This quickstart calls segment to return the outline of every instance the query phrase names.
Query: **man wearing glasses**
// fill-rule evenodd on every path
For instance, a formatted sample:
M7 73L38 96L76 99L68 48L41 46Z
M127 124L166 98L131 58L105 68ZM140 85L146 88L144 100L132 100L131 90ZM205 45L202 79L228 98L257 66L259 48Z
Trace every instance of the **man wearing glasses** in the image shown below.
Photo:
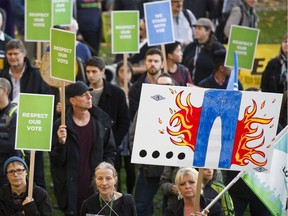
M17 156L13 156L6 160L4 164L4 172L9 182L9 183L2 186L0 190L0 216L21 215L33 215L52 216L52 211L49 200L48 193L43 189L35 185L33 187L33 193L32 198L28 197L28 186L27 177L28 169L27 165L24 160Z
M16 120L16 105L12 103L11 102L8 97L10 93L11 89L11 86L8 80L4 78L0 78L0 150L1 148L0 155L0 186L8 182L7 181L3 169L4 162L10 157L16 155L21 152L19 152L14 149L15 143Z

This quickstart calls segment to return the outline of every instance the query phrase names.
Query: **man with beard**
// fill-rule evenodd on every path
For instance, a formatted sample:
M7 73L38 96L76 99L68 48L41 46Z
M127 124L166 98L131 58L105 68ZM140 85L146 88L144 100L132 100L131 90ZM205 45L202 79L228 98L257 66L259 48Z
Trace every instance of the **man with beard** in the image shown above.
M163 171L163 166L156 166L152 165L150 166L144 165L140 165L139 170L139 174L136 182L135 191L135 199L137 214L138 216L142 216L153 215L153 199L159 188L160 176ZM134 83L129 92L129 100L130 116L132 120L135 115L134 124L135 124L137 116L135 114L138 109L142 86L143 83L157 84L158 78L161 74L163 66L163 55L160 49L154 48L150 48L146 53L144 63L146 68L146 72ZM135 127L134 125L130 132L130 137L131 144L134 138Z
M157 79L161 73L162 72L163 64L163 56L162 51L156 48L151 48L146 52L144 62L146 68L146 72L137 80L130 89L129 92L129 103L130 119L133 120L135 114L138 109L141 92L143 82L144 83L156 84Z

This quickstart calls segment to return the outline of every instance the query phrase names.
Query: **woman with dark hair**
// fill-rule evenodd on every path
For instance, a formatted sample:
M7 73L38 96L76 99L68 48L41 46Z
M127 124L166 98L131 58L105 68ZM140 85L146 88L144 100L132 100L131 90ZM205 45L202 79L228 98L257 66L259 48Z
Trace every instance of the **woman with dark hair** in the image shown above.
M225 49L223 45L218 41L214 34L215 30L214 23L213 25L212 21L206 18L201 18L193 25L194 29L194 42L190 43L185 49L183 55L183 59L182 63L188 68L191 73L192 81L196 86L202 80L206 78L213 72L214 68L214 51L221 49Z
M261 89L264 93L265 92L284 93L287 89L287 78L288 80L287 71L287 67L288 45L288 33L287 33L283 36L282 40L279 55L269 61L262 75L261 84Z
M135 185L136 177L135 166L131 162L131 149L129 149L129 142L128 138L129 132L128 132L123 139L121 144L118 149L119 150L121 155L120 158L120 162L122 165L122 158L124 161L124 166L126 175L125 184L126 182L127 193L132 194ZM127 70L125 74L124 61L119 61L116 67L116 85L121 88L125 92L127 105L129 105L128 92L131 86L132 86L131 79L133 75L133 69L132 65L128 60L127 65ZM120 180L119 178L118 189L118 191L121 191L121 187ZM125 78L127 83L127 87L125 87Z

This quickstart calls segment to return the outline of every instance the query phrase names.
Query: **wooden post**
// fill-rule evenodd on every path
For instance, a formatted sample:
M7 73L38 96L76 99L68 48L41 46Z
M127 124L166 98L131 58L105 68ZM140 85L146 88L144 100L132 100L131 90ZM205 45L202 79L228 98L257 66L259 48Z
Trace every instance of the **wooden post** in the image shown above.
M197 183L196 190L195 201L194 205L195 213L198 212L200 212L201 211L200 206L200 196L202 187L203 177L203 168L199 168Z
M65 99L65 81L62 81L61 84L61 88L59 89L60 93L61 110L61 125L65 125L65 106L66 108Z
M166 54L165 45L163 44L161 44L161 50L163 55L163 59L164 71L166 74L168 71L167 63Z
M128 94L128 82L127 78L128 76L128 71L127 73L128 69L128 57L126 53L123 54L123 59L124 75L124 91L127 98Z
M35 158L35 150L31 150L30 157L29 175L29 179L28 192L28 197L32 199L33 195L33 190L34 178L34 174Z

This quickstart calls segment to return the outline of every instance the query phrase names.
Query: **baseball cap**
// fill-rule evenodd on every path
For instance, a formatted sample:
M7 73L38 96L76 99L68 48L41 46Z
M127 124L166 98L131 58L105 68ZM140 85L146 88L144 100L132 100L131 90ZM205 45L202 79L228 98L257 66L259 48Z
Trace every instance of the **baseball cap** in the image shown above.
M17 162L15 161L22 163L25 169L28 170L28 167L25 161L21 158L16 156L13 156L11 157L5 161L4 166L4 175L6 175L8 165L13 162Z
M206 18L199 18L193 26L200 26L204 27L209 28L213 31L211 32L215 32L215 27L213 23L210 19Z
M71 84L68 86L67 86L65 90L66 96L68 99L75 96L79 96L83 94L88 91L92 91L94 89L89 87L82 81L78 81L75 83Z

